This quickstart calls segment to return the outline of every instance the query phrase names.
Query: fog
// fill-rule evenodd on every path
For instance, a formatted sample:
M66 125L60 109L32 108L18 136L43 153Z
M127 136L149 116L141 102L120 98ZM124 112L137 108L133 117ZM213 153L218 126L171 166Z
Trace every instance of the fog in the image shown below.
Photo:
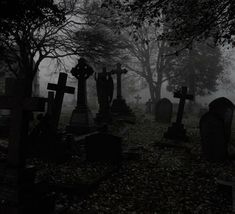
M235 102L235 93L234 95L235 87L235 50L231 48L222 48L223 53L224 69L230 82L229 84L225 83L220 83L217 88L218 89L216 92L212 92L211 95L201 96L196 96L196 102L206 105L214 99L223 96L229 99L233 102ZM68 76L67 85L77 88L77 81L70 73L71 68L75 65L76 61L76 57L75 60L65 60L65 67L57 68L55 62L45 59L41 64L39 69L40 87L40 95L46 97L47 97L47 83L56 83L57 81L59 72L67 72ZM148 87L141 89L141 87L136 86L136 92L129 92L126 85L130 84L123 79L122 87L123 86L122 92L124 97L128 103L136 103L135 97L138 93L141 97L139 103L145 103L150 97L150 95ZM65 94L64 101L64 106L69 109L74 107L76 103L76 95L69 95ZM165 82L162 86L161 98L165 97L171 100L174 103L179 101L173 97L173 93L166 90L167 82ZM92 94L88 94L88 103L92 105L93 109L97 104L96 97ZM89 90L90 83L94 85L95 84L94 77L90 77L88 85L88 92ZM114 84L117 78L113 75ZM117 93L114 90L114 99ZM100 70L93 69L97 72ZM131 74L130 71L127 75Z

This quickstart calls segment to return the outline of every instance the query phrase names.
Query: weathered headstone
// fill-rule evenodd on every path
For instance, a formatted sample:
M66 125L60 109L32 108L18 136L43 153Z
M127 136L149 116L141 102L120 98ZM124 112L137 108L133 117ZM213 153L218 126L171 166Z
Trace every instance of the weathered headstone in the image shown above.
M56 91L55 99L54 99L53 103L51 119L51 123L52 127L51 127L53 132L57 132L56 131L58 127L60 117L62 106L64 95L65 93L74 94L74 88L72 87L66 86L67 78L67 74L65 73L60 73L59 76L58 83L56 84L48 83L47 89ZM52 96L51 94L50 96Z
M107 72L105 67L103 67L103 69L101 73L97 73L97 76L95 76L97 92L98 101L99 105L99 111L96 116L96 121L99 122L109 122L111 121L110 106L111 102L112 102L114 86L113 84L113 80L110 71L109 73Z
M73 110L69 126L67 127L67 131L78 134L84 134L92 131L95 129L93 116L87 104L87 89L86 84L87 80L94 72L93 68L90 66L84 58L80 58L77 65L71 70L72 75L78 80L77 97L77 105L75 109Z
M139 101L142 99L140 95L139 94L134 97L136 101L136 105L138 106L139 105Z
M26 166L25 159L27 148L26 141L27 143L28 127L28 116L27 112L32 111L44 111L45 102L46 102L45 98L32 98L25 96L25 84L24 80L17 80L14 89L14 96L11 97L7 96L0 96L0 108L11 110L11 123L10 130L8 151L7 164L1 164L0 169L0 213L22 214L25 213L49 213L52 211L47 205L48 199L45 192L40 188L44 194L39 193L38 185L35 185L35 168Z
M186 131L184 128L184 126L182 123L182 121L184 110L185 101L188 99L188 100L192 100L194 99L193 95L191 95L187 94L187 87L182 87L182 89L181 90L174 93L174 97L176 98L180 98L179 106L177 115L176 122L172 124L172 126L168 128L167 132L164 135L164 137L169 139L176 140L181 140L185 141L187 140Z
M212 161L225 161L228 157L228 144L230 139L231 133L231 126L233 117L234 105L231 101L224 97L221 97L216 99L209 104L209 111L202 116L200 120L200 134L201 138L202 154L207 160Z
M153 107L152 103L153 103L151 99L150 99L146 102L145 106L146 104L146 110L145 110L147 114L151 114L152 112L152 105Z
M170 100L166 98L162 98L164 99L160 99L156 104L155 109L155 119L157 122L166 123L170 123L171 121L172 116L172 112L173 106Z
M122 95L122 91L121 82L122 84L121 77L122 75L127 73L127 70L122 68L120 63L118 63L116 69L111 71L112 74L116 74L117 80L117 98L113 100L113 102L111 108L111 112L115 114L122 115L129 115L133 114L131 110L127 105L125 99L123 99Z

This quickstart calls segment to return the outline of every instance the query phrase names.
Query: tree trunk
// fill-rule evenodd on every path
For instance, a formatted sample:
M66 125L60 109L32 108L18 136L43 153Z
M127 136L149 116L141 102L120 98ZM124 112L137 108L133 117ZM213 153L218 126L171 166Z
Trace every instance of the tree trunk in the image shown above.
M155 88L153 82L154 81L150 78L146 80L148 81L147 82L149 86L150 97L152 101L155 101Z
M155 102L158 102L161 98L161 83L160 83L156 85L155 88Z

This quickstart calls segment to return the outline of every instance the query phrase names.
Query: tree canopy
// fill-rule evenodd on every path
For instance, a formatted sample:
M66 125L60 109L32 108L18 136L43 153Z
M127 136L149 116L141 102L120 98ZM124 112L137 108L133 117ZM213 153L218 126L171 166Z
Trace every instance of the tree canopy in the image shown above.
M136 14L131 23L137 26L140 26L144 20L155 23L156 26L161 26L163 23L170 31L165 31L163 35L161 35L160 39L166 39L169 41L180 43L184 42L188 48L194 40L195 41L213 39L213 44L223 44L230 43L234 44L235 28L235 2L232 0L180 0L182 1L174 0L147 0L143 2L142 0L126 1L110 0L105 2L106 7L110 3L124 10L128 13Z

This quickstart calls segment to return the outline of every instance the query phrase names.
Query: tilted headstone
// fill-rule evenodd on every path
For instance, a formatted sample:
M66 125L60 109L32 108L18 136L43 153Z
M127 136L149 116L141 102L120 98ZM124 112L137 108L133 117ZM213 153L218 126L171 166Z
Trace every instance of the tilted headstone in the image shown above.
M176 140L181 140L185 141L187 140L186 131L184 128L184 124L183 126L182 121L184 111L184 107L186 100L192 100L194 99L193 95L191 95L187 94L187 87L182 87L181 90L178 91L174 93L174 97L176 98L180 98L179 106L177 115L176 122L173 123L171 127L169 127L167 131L164 135L164 137L169 139Z
M86 84L87 80L94 72L93 68L90 66L84 58L80 58L77 65L71 70L72 75L78 80L77 95L77 105L75 109L73 110L69 126L67 126L67 131L78 134L84 134L94 130L95 126L94 125L94 120L91 112L87 104L87 89Z
M96 73L95 80L96 80L96 84L97 94L99 106L99 111L96 116L96 121L99 122L107 122L111 121L110 106L111 102L112 102L114 87L113 80L110 72L107 72L105 67L103 67L103 69L101 73Z
M166 98L162 98L164 99L160 99L156 104L155 109L155 120L158 122L165 123L169 123L171 122L173 106L170 100Z
M234 105L231 101L224 97L221 97L216 99L209 104L209 111L202 116L200 120L200 132L201 140L202 154L207 160L212 161L225 161L228 157L228 144L230 139L231 133L231 129L232 121L233 117Z
M58 127L60 117L62 106L64 95L65 93L74 94L74 90L76 90L72 87L66 86L67 78L67 74L65 73L60 73L59 76L58 83L56 84L48 83L47 89L50 90L56 91L56 94L53 103L51 119L52 131L56 132L56 131ZM50 103L49 104L50 106Z

